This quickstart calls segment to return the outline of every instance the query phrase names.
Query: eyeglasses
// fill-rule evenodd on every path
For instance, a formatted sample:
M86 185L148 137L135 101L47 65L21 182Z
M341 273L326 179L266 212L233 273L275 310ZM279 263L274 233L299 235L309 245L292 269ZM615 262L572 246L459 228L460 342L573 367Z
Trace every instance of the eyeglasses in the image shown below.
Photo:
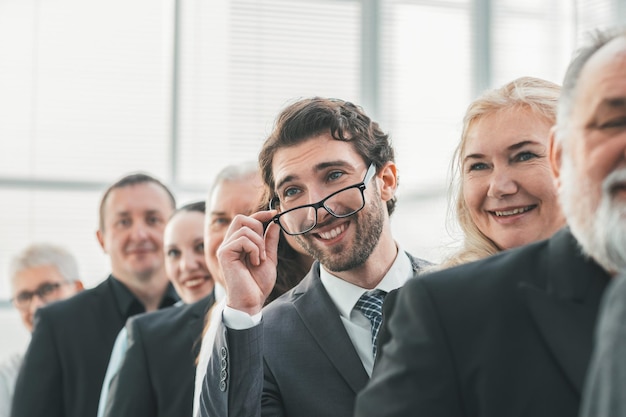
M279 225L284 232L290 235L298 235L306 233L313 229L317 224L318 220L317 215L318 209L323 208L330 214L337 218L343 218L351 216L361 210L365 204L364 190L376 172L376 166L372 163L369 167L362 182L346 187L331 194L317 203L304 205L287 210L274 216L271 220ZM278 202L278 198L274 198L270 203L270 210L275 209Z
M69 282L57 282L53 283L49 282L42 284L37 288L33 291L23 291L18 294L14 297L11 300L15 306L19 309L27 309L30 305L32 301L34 296L37 296L44 302L54 301L48 298L52 296L58 291L61 286L65 284L69 284Z

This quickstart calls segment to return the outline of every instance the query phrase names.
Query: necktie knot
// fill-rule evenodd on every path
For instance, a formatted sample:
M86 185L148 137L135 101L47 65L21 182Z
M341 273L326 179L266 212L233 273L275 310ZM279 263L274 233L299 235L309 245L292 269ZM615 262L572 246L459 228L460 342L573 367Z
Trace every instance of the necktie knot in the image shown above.
M387 293L385 291L377 289L373 291L364 293L359 299L355 305L355 309L361 311L364 316L370 320L374 359L376 356L377 345L376 347L377 336L382 322L382 308L385 297Z

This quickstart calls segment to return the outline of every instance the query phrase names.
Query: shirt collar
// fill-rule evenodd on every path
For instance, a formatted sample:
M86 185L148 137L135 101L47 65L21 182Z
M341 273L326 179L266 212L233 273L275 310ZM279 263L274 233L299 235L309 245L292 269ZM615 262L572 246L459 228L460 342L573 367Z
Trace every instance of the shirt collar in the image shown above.
M326 271L324 267L320 265L320 278L326 290L343 317L349 318L354 307L359 298L365 293L373 290L368 290L343 280ZM403 286L406 281L413 276L413 269L411 261L406 253L400 247L396 258L386 274L380 282L374 289L380 289L388 293L393 290Z
M111 275L112 288L118 308L123 317L127 318L134 315L145 312L145 307L123 283L113 276ZM171 306L180 300L180 298L171 284L170 282L159 305L159 309L165 307Z

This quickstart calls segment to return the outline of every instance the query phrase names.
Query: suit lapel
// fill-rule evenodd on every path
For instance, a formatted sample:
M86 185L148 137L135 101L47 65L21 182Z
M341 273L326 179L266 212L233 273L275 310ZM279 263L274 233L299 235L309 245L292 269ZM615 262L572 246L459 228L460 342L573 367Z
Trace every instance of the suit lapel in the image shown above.
M319 264L315 264L310 273L302 282L303 293L293 304L305 326L333 365L355 393L359 392L366 384L369 378L351 341L340 318L340 314L323 286L319 277Z
M532 317L555 360L577 392L581 393L583 383L593 348L593 336L599 303L609 278L605 271L594 262L584 258L575 240L568 230L563 230L550 239L546 256L542 261L546 267L538 269L548 273L543 279L546 288L535 286L526 282L520 284L520 289L524 294Z

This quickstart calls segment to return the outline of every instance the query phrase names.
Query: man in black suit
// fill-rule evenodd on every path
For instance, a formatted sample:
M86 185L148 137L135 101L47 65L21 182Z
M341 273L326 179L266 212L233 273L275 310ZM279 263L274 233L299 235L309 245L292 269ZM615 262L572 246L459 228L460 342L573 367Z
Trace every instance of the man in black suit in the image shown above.
M103 283L72 298L43 308L37 311L34 331L16 385L12 413L13 417L95 417L104 374L114 341L127 318L135 314L171 305L179 299L166 278L163 265L163 229L175 206L175 200L170 191L159 180L144 174L132 174L121 179L106 190L100 203L100 222L97 238L104 251L110 256L112 273Z
M397 173L393 150L386 134L357 105L337 99L311 98L293 103L280 114L273 132L266 141L259 157L263 178L274 209L234 218L218 253L227 289L227 305L223 314L224 325L217 333L215 346L208 365L201 401L201 416L352 416L355 395L367 382L375 357L375 341L380 321L380 307L385 294L403 285L406 280L417 275L426 263L405 253L393 239L389 216L394 210ZM261 310L276 280L277 249L280 230L296 237L298 242L316 261L308 275L294 288Z
M394 307L386 322L390 336L367 387L358 395L355 415L359 417L376 416L482 417L523 416L536 417L577 416L593 342L593 336L600 299L612 276L626 265L626 220L623 216L626 206L626 33L600 35L595 43L580 51L567 70L559 106L557 124L551 134L550 157L568 226L547 240L502 253L488 259L432 274L410 282L400 290Z
M107 398L100 398L107 403L103 408L103 415L109 417L133 417L178 416L191 417L194 392L195 364L199 353L205 314L215 300L213 293L197 302L199 296L209 290L205 287L201 292L180 290L181 297L188 305L138 316L130 319L126 326L128 333L128 349L117 374L113 377ZM202 262L203 268L211 274L213 283L218 273L207 269L204 251L213 251L213 257L221 241L214 241L222 235L218 231L225 227L236 214L250 214L257 209L261 197L262 185L256 164L229 165L221 171L214 180L207 202L208 212L205 220L194 232L194 241L205 242L203 251L191 255L193 245L174 244L181 240L176 238L172 225L181 209L174 216L166 228L165 242L167 251L174 249L178 255L177 259L166 258L169 279L176 281L177 270L179 275L192 274L194 269ZM204 202L201 210L204 214Z
M117 373L113 376L107 398L100 398L106 402L103 409L104 416L118 417L127 416L137 417L168 416L191 416L195 367L195 362L199 349L205 314L215 301L214 293L212 292L198 302L131 317L127 322L124 336L128 338L128 346Z

